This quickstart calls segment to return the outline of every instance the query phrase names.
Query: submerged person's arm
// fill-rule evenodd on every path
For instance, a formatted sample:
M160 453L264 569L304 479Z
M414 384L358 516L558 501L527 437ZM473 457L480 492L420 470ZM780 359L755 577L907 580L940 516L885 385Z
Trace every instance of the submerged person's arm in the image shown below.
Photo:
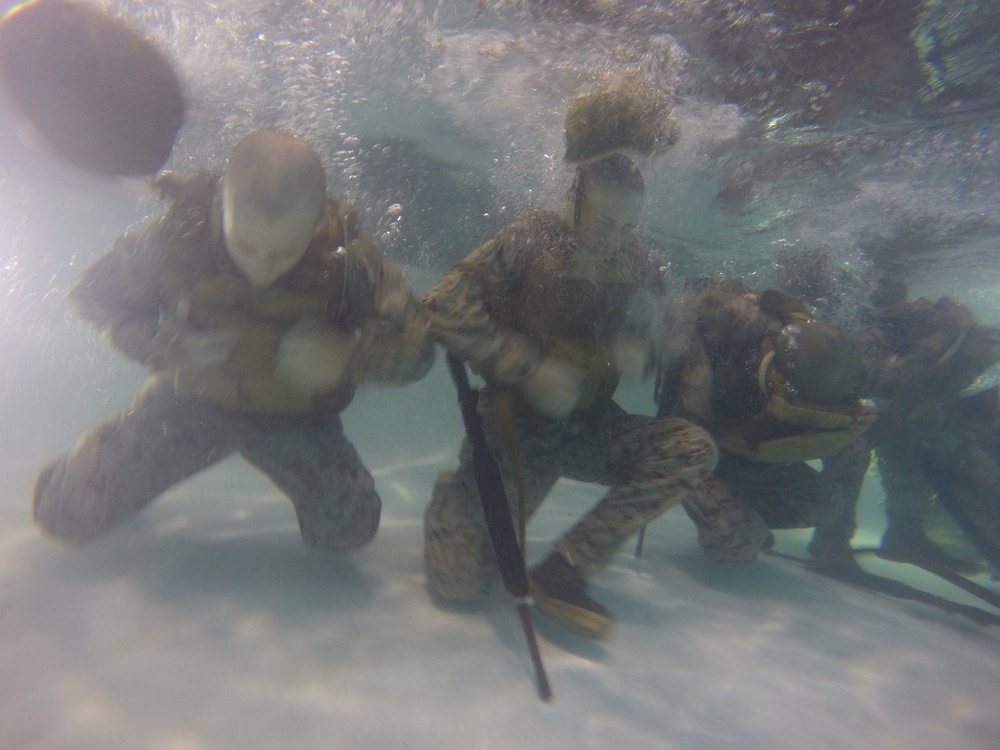
M114 347L126 356L144 365L150 365L160 347L157 335L163 313L158 287L150 266L142 257L142 248L149 240L150 231L140 230L136 236L126 235L116 240L110 251L85 270L77 283L70 291L68 297L80 317L100 330Z
M515 280L523 274L516 255L509 246L506 230L481 246L450 268L425 297L432 336L458 357L469 362L473 370L499 383L510 385L522 383L540 368L544 356L539 342L507 325L499 319L497 307L504 302L510 302Z
M155 228L150 231L141 230L135 238L127 235L119 239L108 253L87 269L68 295L80 317L100 329L113 347L129 358L157 372L179 366L195 370L217 367L230 355L237 333L228 329L199 330L191 327L188 320L190 301L185 294L171 297L166 291L161 279L166 269L161 261L170 248L164 245Z
M131 359L145 366L160 369L180 364L195 368L211 366L226 358L233 342L232 332L223 330L192 330L187 319L190 305L183 267L196 278L198 263L190 265L192 258L202 262L212 246L217 228L210 218L219 177L211 172L201 172L185 179L163 174L154 183L154 187L169 204L164 216L118 238L107 253L85 270L68 296L79 316L102 331L113 347Z
M401 268L393 262L375 257L374 262L374 315L362 323L358 340L358 382L405 383L418 380L425 375L433 363L434 349L429 333L429 322L418 300L411 291Z
M428 371L433 361L434 347L429 337L419 301L413 296L399 267L383 257L370 234L363 229L356 209L350 204L329 200L320 242L327 244L332 266L320 272L331 286L328 310L321 319L301 321L284 335L276 356L276 374L300 390L315 395L366 382L403 383L417 380Z

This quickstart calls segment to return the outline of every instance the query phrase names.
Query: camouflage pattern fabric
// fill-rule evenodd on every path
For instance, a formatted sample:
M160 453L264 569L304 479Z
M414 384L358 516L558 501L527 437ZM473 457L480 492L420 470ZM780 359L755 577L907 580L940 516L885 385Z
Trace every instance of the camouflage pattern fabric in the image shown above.
M768 340L789 321L807 319L809 314L799 301L776 292L755 293L737 279L705 282L683 301L688 320L672 349L675 355L666 361L658 385L659 414L687 417L706 427L720 444L720 462L713 478L684 500L684 508L696 525L703 550L719 562L750 561L773 540L767 529L816 528L811 549L829 561L850 561L849 543L854 530L854 504L871 457L853 420L862 411L856 399L834 407L796 400L796 408L810 419L793 418L772 408L776 398L769 399L762 388L761 373ZM758 449L739 454L726 450L733 442ZM823 471L817 471L804 461L823 457ZM782 451L763 450L778 445L787 447ZM829 446L817 438L833 437ZM826 424L833 418L845 424Z
M591 252L575 240L571 227L553 212L533 211L503 230L450 269L425 297L433 336L488 382L478 404L487 441L500 466L509 501L518 502L516 457L521 458L527 515L534 514L560 476L611 486L610 492L555 544L556 549L582 574L601 569L633 532L674 505L708 475L716 461L716 448L706 432L684 420L628 415L611 399L619 380L612 345L620 334L652 348L650 327L662 293L664 263L628 237L618 252ZM425 518L425 565L432 588L450 599L473 599L485 593L498 575L476 488L470 445L463 445L458 471L439 475ZM571 361L583 374L581 397L566 420L540 416L519 393L520 386L537 371L545 357ZM513 406L505 414L500 403L507 398Z
M753 560L760 550L768 548L771 538L768 529L815 528L811 550L831 563L835 558L844 561L850 557L850 541L855 529L855 501L870 461L870 451L860 439L835 456L824 459L822 471L803 463L781 465L756 462L723 451L715 475L684 500L683 507L698 529L700 546L717 562L745 562Z
M33 510L36 521L53 536L77 544L88 542L125 522L170 487L236 452L263 472L288 496L295 508L302 539L308 546L330 551L359 548L375 535L382 506L370 475L345 435L336 413L309 417L266 417L225 410L191 398L177 398L169 381L155 378L149 381L129 411L102 423L85 434L70 453L44 468L35 486Z
M351 402L356 385L367 382L403 383L418 379L430 368L434 352L420 304L407 287L401 270L382 257L351 206L329 200L323 224L299 264L265 289L254 288L228 256L220 230L219 175L207 172L183 179L162 175L155 184L168 204L163 216L118 239L109 252L87 269L69 295L80 316L103 331L115 348L154 373L130 410L103 423L84 435L72 451L41 471L34 489L34 515L39 524L56 537L80 544L119 525L173 485L237 451L269 476L294 503L304 543L323 549L351 549L371 539L377 527L381 505L369 474L345 437L337 414ZM343 376L329 390L313 394L295 390L276 374L276 358L281 338L299 322L321 326L353 338L354 346ZM236 341L223 361L195 367L178 355L179 344L190 332L223 331Z
M429 368L434 354L419 301L412 295L398 266L382 257L352 206L328 199L324 222L299 264L267 288L255 289L229 258L222 236L217 173L205 172L181 179L168 174L159 178L156 185L168 203L164 216L118 238L109 252L88 268L68 295L80 316L104 332L115 349L154 372L169 373L180 390L230 408L276 414L307 414L319 410L341 410L351 401L355 385L365 382L405 383L420 378ZM275 357L281 337L300 321L313 321L357 338L352 369L337 389L310 399L294 393L274 375ZM178 358L173 344L184 331L222 328L237 334L231 357L216 367L194 371Z
M587 573L602 569L630 536L642 526L678 503L706 478L716 462L715 446L703 430L684 420L628 414L612 401L590 415L558 421L524 413L514 416L516 446L509 445L491 393L480 396L480 412L487 441L499 465L513 515L517 519L518 481L513 451L517 451L522 463L527 516L533 515L560 477L610 486L611 490L588 513L555 543L555 548L580 571ZM425 517L425 567L432 587L446 597L457 600L475 599L487 593L499 576L475 483L470 445L464 440L457 471L439 474Z
M956 519L967 537L995 570L1000 567L1000 452L990 446L990 437L997 423L998 408L995 387L965 396L963 390L1000 359L1000 330L980 324L967 306L945 297L933 302L925 298L894 304L870 311L870 324L863 332L867 370L867 390L886 404L866 438L877 456L888 524L881 546L887 556L911 554L935 559L958 570L961 565L927 539L923 525L935 498Z

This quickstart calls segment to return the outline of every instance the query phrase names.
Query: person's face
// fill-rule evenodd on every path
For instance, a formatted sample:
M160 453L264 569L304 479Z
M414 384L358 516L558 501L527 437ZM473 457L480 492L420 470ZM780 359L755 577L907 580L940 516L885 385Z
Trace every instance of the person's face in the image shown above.
M643 193L624 191L594 182L587 185L585 192L581 199L580 217L577 228L578 239L591 249L603 252L614 252L621 248L625 230L637 224L643 203Z
M240 213L224 204L223 217L223 232L228 253L236 265L254 286L260 288L267 287L295 266L302 258L311 240L315 227L311 225L309 216L301 215L294 210L279 217L267 218L256 212L244 210Z
M303 256L305 246L291 247L270 247L260 241L235 239L231 240L227 238L227 247L230 255L236 265L254 286L260 288L267 287L295 266Z

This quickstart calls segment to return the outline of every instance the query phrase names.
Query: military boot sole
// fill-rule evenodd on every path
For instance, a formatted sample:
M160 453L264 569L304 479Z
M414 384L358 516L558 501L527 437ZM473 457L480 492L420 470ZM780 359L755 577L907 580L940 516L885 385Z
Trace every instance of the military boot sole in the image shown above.
M579 606L547 594L537 585L529 579L530 592L537 609L551 619L575 635L592 640L604 640L610 635L614 620L606 613L601 613L585 607Z

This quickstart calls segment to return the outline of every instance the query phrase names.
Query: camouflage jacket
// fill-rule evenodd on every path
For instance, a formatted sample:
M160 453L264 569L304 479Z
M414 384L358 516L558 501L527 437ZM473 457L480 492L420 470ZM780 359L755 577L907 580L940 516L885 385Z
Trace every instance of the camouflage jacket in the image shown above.
M610 256L584 252L575 241L570 227L559 215L548 211L529 211L453 266L425 297L433 336L455 355L466 361L494 387L514 387L532 375L546 356L562 357L582 368L586 376L577 410L595 407L612 397L619 379L612 352L617 337L626 336L652 349L651 323L663 297L664 261L644 250L631 236L620 251Z
M420 378L430 367L434 350L419 303L406 285L401 269L381 256L372 238L362 230L355 208L329 199L323 225L299 263L270 286L258 290L245 278L227 254L222 235L218 174L206 172L182 179L166 174L154 183L168 204L162 217L120 237L104 256L87 269L69 295L80 316L103 330L115 348L161 376L173 378L176 391L241 411L281 414L296 414L342 409L351 400L356 385L365 382L406 382ZM275 359L282 336L303 320L355 337L356 342L348 371L332 392L314 396L300 394L275 376ZM170 347L180 332L223 329L235 332L235 343L227 359L220 365L194 371L178 362Z

